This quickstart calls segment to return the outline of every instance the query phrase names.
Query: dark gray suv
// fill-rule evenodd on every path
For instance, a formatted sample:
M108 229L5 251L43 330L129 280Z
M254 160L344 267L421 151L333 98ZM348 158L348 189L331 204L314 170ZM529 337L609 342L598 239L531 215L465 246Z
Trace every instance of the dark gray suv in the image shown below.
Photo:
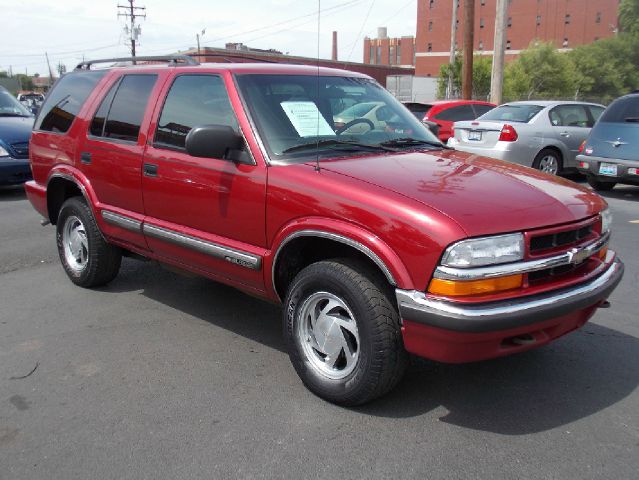
M577 165L580 172L587 175L588 182L595 190L603 191L612 189L617 183L639 185L639 91L619 98L609 105L593 128L588 138L581 146L580 153L577 157Z

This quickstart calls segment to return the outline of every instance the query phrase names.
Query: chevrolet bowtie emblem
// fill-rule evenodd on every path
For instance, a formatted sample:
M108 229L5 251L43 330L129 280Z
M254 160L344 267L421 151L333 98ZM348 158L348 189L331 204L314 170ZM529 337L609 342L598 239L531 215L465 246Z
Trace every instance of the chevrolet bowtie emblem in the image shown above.
M629 143L627 142L622 142L620 137L617 140L613 141L606 141L606 143L610 143L612 146L616 148L620 146L621 145L626 145Z
M569 259L569 263L577 265L581 263L587 259L592 253L585 249L573 248L567 252Z

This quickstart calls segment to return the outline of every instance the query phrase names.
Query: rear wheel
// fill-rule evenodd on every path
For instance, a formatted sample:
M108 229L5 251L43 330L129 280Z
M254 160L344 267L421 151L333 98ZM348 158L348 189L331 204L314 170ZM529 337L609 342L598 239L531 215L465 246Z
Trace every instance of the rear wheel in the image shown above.
M598 180L595 176L589 175L587 179L588 184L596 191L609 191L613 189L617 182L606 182Z
M538 153L533 162L533 168L549 174L556 175L560 172L563 166L561 156L558 152L552 149L544 149Z
M289 289L284 306L284 332L291 361L302 381L313 393L331 402L344 405L356 405L368 402L390 391L402 377L407 363L407 354L404 350L397 310L392 299L392 291L366 265L344 259L318 262L305 268L296 276Z
M67 274L73 283L86 288L103 285L114 279L119 270L121 262L121 253L120 249L106 242L99 230L91 210L83 199L79 197L74 197L65 201L61 208L56 227L57 246L61 262Z

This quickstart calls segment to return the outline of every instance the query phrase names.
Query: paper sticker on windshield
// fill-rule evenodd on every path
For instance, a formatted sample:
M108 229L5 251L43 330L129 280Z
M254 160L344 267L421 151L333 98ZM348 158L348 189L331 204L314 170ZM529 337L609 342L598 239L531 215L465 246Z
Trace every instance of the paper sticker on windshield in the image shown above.
M280 104L289 119L296 130L300 137L321 136L334 136L335 132L333 130L319 111L315 103L310 101L285 101Z

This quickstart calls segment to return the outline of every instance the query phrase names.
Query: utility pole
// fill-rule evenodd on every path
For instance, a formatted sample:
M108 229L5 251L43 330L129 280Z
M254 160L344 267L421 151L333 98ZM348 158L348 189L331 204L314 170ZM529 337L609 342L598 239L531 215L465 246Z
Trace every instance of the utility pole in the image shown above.
M474 8L475 0L464 0L464 34L463 57L462 80L462 97L465 99L472 99L473 79L473 64L474 42Z
M498 105L502 103L504 67L504 61L506 41L506 25L508 2L507 0L497 0L496 9L493 55L493 59L491 77L491 88L490 101Z
M124 31L130 37L131 51L131 56L136 57L136 42L141 32L140 24L136 25L136 17L146 18L146 7L138 7L134 6L134 0L128 0L129 5L117 5L117 9L123 9L123 11L118 10L118 17L124 17L130 22L130 26L125 24ZM135 60L133 62L135 65ZM135 13L140 12L142 13Z
M49 87L51 87L53 74L52 71L47 52L45 52L45 55L47 63L49 74L48 88Z
M206 29L202 29L201 34L200 33L196 33L197 47L198 57L198 61L202 61L201 60L199 56L201 52L200 49L200 36L204 36Z
M452 98L453 94L453 83L456 48L457 20L458 0L452 0L452 12L451 33L450 48L449 71L448 81L446 93L446 99Z

